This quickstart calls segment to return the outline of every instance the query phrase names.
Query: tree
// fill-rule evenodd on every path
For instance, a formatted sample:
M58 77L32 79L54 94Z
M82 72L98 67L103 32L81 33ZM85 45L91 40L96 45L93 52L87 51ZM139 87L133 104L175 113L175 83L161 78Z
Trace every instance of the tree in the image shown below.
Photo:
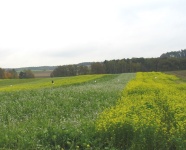
M35 77L32 71L28 69L28 70L21 71L19 74L19 78L21 79L28 78L34 78Z
M72 65L67 66L67 65L63 66L59 66L53 70L52 74L51 72L51 77L63 77L67 76L74 75L74 69Z
M83 65L77 67L79 68L76 70L78 70L77 74L80 75L84 75L89 74L89 70L88 66L81 66Z
M5 77L5 70L1 68L0 69L0 79L4 79Z
M87 66L84 66L80 65L82 66L74 65L65 65L63 66L59 66L53 70L53 71L50 76L53 77L58 77L73 76L80 75L84 75L89 73L89 70Z
M162 58L186 58L186 49L179 51L175 51L164 53L159 57Z
M105 71L107 73L111 74L115 74L117 72L116 69L116 61L115 60L112 60L108 61L104 61Z
M99 62L94 62L96 63L92 63L91 66L91 73L94 74L104 74L105 72L105 68L104 64Z
M15 69L10 70L11 73L13 78L18 78L18 74Z
M34 78L35 77L33 72L32 71L28 69L29 70L25 70L26 76L26 78Z
M26 76L25 72L21 71L19 74L19 78L21 79L26 78Z
M18 75L15 69L9 69L11 70L7 70L5 74L6 74L6 78L11 79L19 78L18 77Z
M77 74L77 65L70 65L66 66L68 71L67 74L67 76L76 76Z

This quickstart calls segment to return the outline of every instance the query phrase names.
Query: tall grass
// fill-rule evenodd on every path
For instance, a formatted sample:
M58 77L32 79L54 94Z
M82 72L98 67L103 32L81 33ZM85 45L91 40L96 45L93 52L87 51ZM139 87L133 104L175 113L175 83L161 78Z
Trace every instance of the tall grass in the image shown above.
M17 91L15 90L8 92L5 90L0 92L0 148L5 149L99 149L101 143L99 141L96 136L95 123L97 117L103 110L116 104L116 101L119 97L123 88L130 79L134 78L135 74L123 74L119 75L108 75L89 79L88 82L78 82L74 82L78 80L69 78L70 85L49 87L40 86L43 88L25 88L28 90L21 90ZM45 85L44 81L41 82L38 80L36 85ZM28 85L27 82L18 86L20 87ZM79 77L80 78L86 79L87 76ZM55 84L57 84L57 80L55 80Z

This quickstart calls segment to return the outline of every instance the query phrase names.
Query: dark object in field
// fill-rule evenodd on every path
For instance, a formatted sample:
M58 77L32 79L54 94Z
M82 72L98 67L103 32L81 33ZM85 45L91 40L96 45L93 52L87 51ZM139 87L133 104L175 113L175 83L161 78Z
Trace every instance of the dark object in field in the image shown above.
M52 84L54 84L54 81L52 79Z

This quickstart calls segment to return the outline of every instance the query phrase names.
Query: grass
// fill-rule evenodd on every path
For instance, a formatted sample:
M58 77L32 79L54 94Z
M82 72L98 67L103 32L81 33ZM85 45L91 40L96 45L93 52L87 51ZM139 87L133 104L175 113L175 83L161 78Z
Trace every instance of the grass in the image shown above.
M18 80L1 80L0 95L0 148L3 149L99 149L101 143L98 142L95 133L95 122L99 114L105 109L115 105L117 100L120 96L121 92L125 86L131 79L135 77L135 74L122 74L118 75L104 75L84 76L65 78L54 78L55 86L51 87L51 79ZM32 88L31 84L37 87L36 88ZM17 90L11 88L17 86ZM13 85L10 89L9 84Z
M186 81L186 70L183 70L179 71L172 71L166 72L164 73L171 74L172 74Z
M11 91L28 90L34 89L47 88L56 87L73 84L76 84L89 81L92 80L97 80L95 79L103 77L106 75L88 75L86 76L78 76L58 78L46 78L28 79L17 79L11 80L13 79L0 80L0 91ZM52 84L52 79L54 82L54 84Z

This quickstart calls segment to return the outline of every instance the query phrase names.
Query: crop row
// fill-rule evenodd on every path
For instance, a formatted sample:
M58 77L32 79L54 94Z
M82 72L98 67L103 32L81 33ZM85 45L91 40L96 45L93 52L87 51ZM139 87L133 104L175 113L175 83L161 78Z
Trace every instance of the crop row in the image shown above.
M103 110L116 104L116 102L122 90L128 81L134 78L135 74L122 74L118 75L94 75L95 77L91 80L77 84L73 84L61 86L43 88L45 87L40 88L10 92L0 92L0 149L66 149L102 149L101 144L98 140L95 130L95 122L98 116ZM80 76L75 78L68 78L71 84L73 80L77 83L77 78L85 79L90 77L88 76ZM33 80L42 85L45 80L37 80ZM54 85L58 84L57 78L54 78ZM51 79L47 79L49 83L51 86ZM24 85L29 86L26 82ZM63 80L67 81L67 77Z
M66 85L77 84L89 81L98 79L99 78L106 76L104 75L89 75L83 76L83 75L81 76L70 77L56 78L43 78L31 79L8 79L0 80L0 92L7 91L15 91L26 90L30 90L44 88L58 87Z
M114 147L120 149L150 149L165 150L176 149L181 150L186 149L186 102L185 104L186 96L186 84L176 77L171 75L167 75L162 73L156 72L151 72L147 73L138 73L135 79L128 83L122 94L121 98L116 105L103 111L96 123L96 128L101 138L100 141L104 141L102 147Z

